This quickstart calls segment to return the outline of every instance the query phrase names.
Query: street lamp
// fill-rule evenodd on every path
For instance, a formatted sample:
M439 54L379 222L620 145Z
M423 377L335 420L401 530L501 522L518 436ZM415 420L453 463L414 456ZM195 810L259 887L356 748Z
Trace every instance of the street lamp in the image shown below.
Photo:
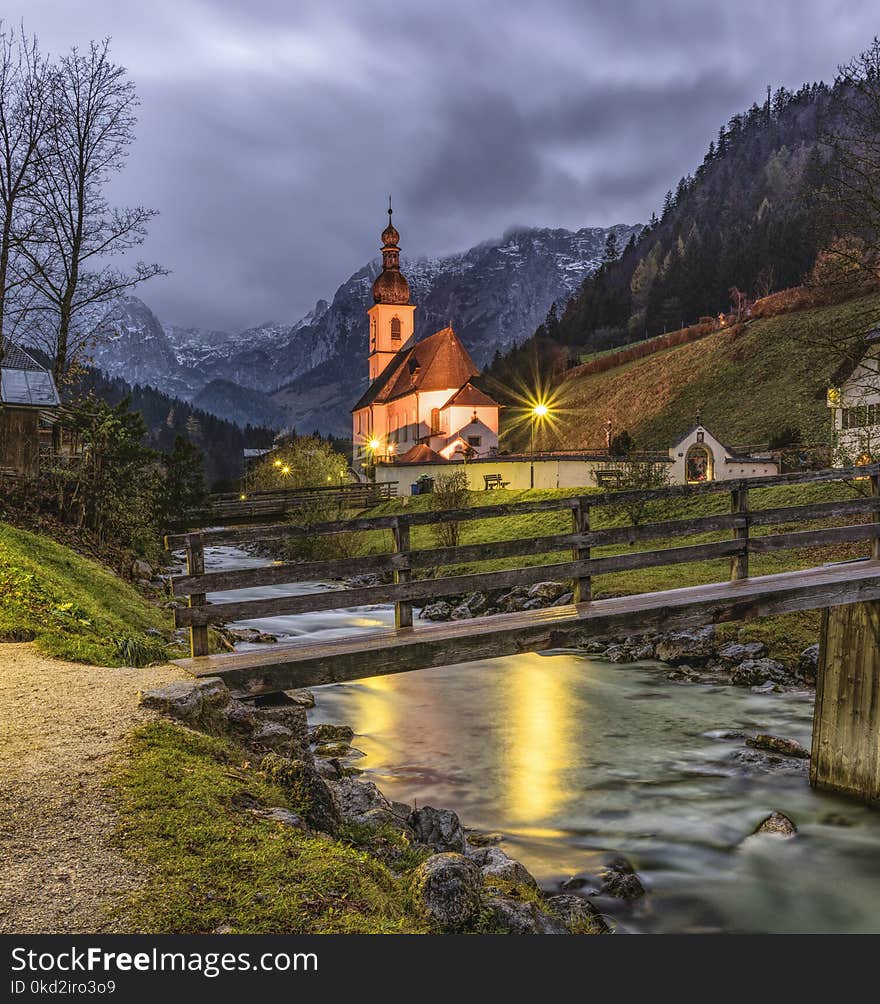
M530 488L534 488L535 437L535 430L538 423L543 421L549 415L550 409L546 403L540 402L532 407L530 413L531 424L530 427Z

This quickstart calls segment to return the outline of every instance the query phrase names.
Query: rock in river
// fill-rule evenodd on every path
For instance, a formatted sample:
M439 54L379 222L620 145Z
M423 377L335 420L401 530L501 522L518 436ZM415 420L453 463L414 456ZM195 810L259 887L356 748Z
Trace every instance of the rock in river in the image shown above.
M747 739L746 744L754 748L767 750L781 755L803 759L809 759L811 754L806 748L796 741L766 734L759 734L751 738Z
M665 636L659 639L655 646L655 655L658 660L672 664L685 663L704 663L714 656L715 652L714 640L715 632L713 625L698 630L677 632Z
M466 849L466 837L458 816L454 811L446 809L435 809L429 806L413 809L408 820L419 842L441 851L453 851L464 853Z
M776 683L785 683L788 677L784 666L780 663L768 658L748 660L741 663L733 669L731 676L732 682L738 686L754 686L763 684L769 681Z
M756 828L753 835L765 834L783 837L792 837L796 835L797 829L792 820L784 814L779 812L773 812L762 821Z

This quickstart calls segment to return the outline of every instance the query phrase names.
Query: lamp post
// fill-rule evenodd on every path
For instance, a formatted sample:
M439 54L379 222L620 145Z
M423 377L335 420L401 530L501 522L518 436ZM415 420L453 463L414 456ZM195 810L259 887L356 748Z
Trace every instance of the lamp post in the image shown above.
M534 468L535 456L535 430L538 423L542 421L548 415L549 409L547 405L543 403L539 403L532 407L531 412L530 441L530 488L534 488L534 476L535 472Z

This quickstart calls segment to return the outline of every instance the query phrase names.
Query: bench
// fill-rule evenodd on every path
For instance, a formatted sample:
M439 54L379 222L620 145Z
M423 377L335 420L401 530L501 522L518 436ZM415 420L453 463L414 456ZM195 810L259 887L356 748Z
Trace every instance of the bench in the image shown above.
M502 476L499 474L486 474L484 477L484 490L501 489L506 488L511 482L502 480Z

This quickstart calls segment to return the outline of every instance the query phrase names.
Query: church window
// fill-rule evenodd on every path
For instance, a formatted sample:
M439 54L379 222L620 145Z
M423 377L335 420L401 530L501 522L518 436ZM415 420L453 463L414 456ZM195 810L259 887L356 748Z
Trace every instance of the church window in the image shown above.
M401 341L401 321L397 316L391 319L391 341Z
M482 442L482 436L472 435L467 437L468 445L472 447L480 447Z
M697 484L713 480L714 475L713 466L713 456L710 450L704 444L694 444L687 452L685 459L685 467L686 483L691 484Z
M370 335L371 351L375 351L377 346L377 323L375 318L371 318L370 325Z
M431 409L430 424L430 430L432 435L438 434L440 430L440 410L436 408Z

